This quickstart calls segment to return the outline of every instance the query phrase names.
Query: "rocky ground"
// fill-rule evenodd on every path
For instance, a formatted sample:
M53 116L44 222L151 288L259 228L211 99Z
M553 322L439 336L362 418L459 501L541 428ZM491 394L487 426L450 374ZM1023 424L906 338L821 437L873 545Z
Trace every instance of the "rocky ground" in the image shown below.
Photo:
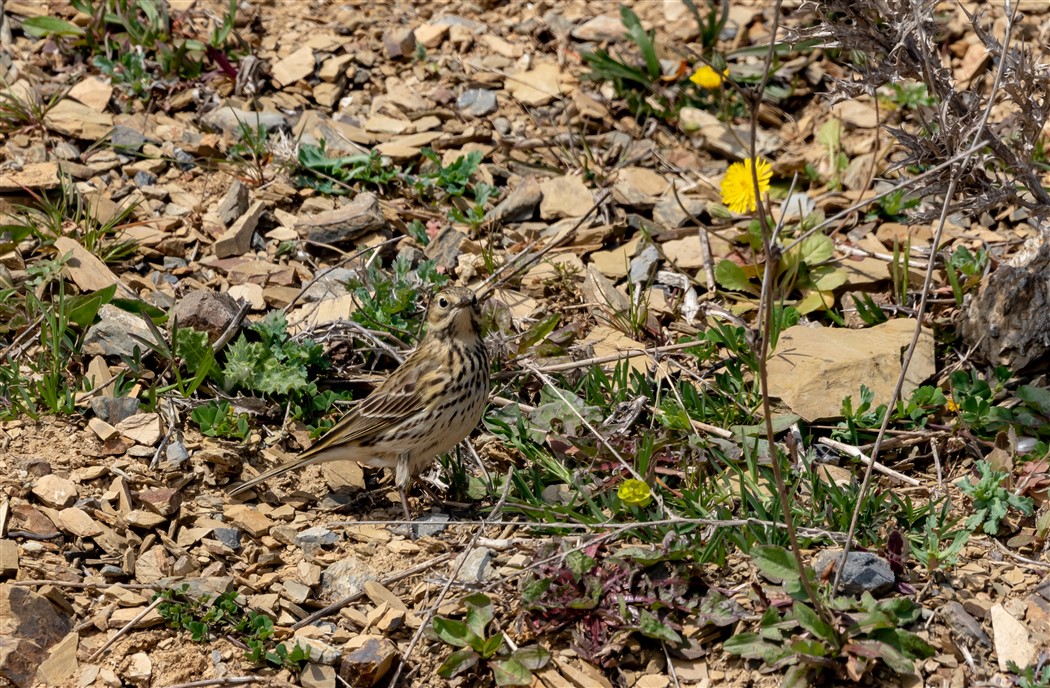
M944 181L932 176L906 196L878 197L896 182L923 175L967 146L905 161L906 139L936 117L937 103L919 81L899 82L832 105L830 95L856 75L842 50L813 48L797 38L765 69L774 11L763 2L733 2L708 48L688 2L626 2L656 38L657 72L640 81L595 78L602 49L645 73L644 51L612 2L240 2L170 0L160 21L147 0L108 1L108 22L65 0L3 0L0 177L0 681L22 686L383 685L509 684L507 658L519 659L517 681L552 688L780 685L790 666L810 667L813 684L1004 685L1046 686L1050 617L1046 452L1048 401L1039 334L1046 315L1022 310L1045 293L1037 192L999 198L979 186L937 226ZM389 475L353 466L310 467L242 500L226 494L234 484L296 454L397 364L419 334L419 312L432 288L450 282L482 292L495 380L488 417L456 455L439 462L411 497L418 523L406 525ZM805 554L825 584L834 564L816 557L841 545L877 429L922 311L923 321L901 392L911 404L893 418L858 535L863 550L845 574L849 591L917 603L912 611L851 607L819 652L820 626L790 620L750 654L726 651L728 639L758 630L764 612L790 609L791 577L762 566L756 546L787 543L771 477L755 355L763 255L753 212L729 213L721 184L731 164L758 154L772 163L771 213L783 228L775 298L788 307L767 369L778 447L801 442L789 483ZM958 89L987 94L997 65L960 6L941 3L935 54ZM454 623L464 618L498 647L451 680L437 674L456 648ZM1034 4L1011 36L1045 64L1050 12ZM1020 86L992 109L993 131L1028 132ZM701 56L725 56L730 82L689 80ZM778 22L795 32L820 24L815 13L786 2ZM928 649L905 657L886 633L907 626ZM1027 174L1047 184L1045 157L1031 150ZM750 100L766 70L767 82L752 136ZM981 24L1000 37L1006 24L998 7ZM858 619L882 629L848 645ZM309 657L263 657L280 643ZM937 231L941 260L924 285ZM195 627L218 596L230 604ZM120 28L128 16L154 33ZM825 218L814 238L788 245Z

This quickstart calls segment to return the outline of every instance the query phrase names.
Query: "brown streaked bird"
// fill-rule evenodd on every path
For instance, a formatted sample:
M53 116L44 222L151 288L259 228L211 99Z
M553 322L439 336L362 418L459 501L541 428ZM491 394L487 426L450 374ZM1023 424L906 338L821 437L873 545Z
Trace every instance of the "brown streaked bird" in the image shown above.
M453 287L441 290L432 299L426 313L427 331L419 345L391 375L358 404L315 444L296 458L245 482L230 493L235 495L278 475L314 464L333 461L354 461L369 466L393 469L406 519L411 520L406 495L412 478L439 455L450 450L470 434L482 416L489 392L489 367L481 331L477 297L469 288Z

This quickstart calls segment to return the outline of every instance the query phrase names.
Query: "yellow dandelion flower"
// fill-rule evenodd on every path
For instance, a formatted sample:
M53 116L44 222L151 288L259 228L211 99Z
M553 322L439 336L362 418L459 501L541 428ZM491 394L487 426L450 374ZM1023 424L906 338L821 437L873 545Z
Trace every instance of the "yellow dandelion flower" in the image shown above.
M619 487L616 494L624 505L634 507L644 507L648 505L652 499L652 493L650 487L643 481L635 479L626 479Z
M755 188L752 176L752 161L750 158L731 165L724 176L721 185L721 197L724 204L731 212L741 214L754 211L757 206L757 199L769 189L772 170L769 162L762 158L758 158L755 165L758 179L759 193L756 198Z
M688 79L705 90L714 90L720 88L724 78L728 76L729 72L728 67L720 73L710 66L705 64L699 67Z

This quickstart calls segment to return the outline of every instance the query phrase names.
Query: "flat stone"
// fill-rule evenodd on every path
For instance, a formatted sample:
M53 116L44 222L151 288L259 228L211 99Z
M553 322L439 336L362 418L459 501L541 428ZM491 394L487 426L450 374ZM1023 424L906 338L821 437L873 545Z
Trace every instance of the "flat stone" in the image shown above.
M17 576L19 569L19 550L17 542L7 539L0 539L0 577L13 578Z
M453 227L449 226L442 230L424 249L424 254L428 259L436 260L437 265L447 269L456 266L461 246L468 239L467 235Z
M50 161L46 162L29 163L20 169L5 169L0 178L0 193L20 192L23 188L35 190L50 190L58 187L60 183L59 166L57 162Z
M487 581L493 574L493 569L491 564L493 553L491 549L484 547L477 547L466 552L456 579L469 585Z
M532 219L536 209L543 197L539 184L534 177L529 176L523 179L491 210L487 213L485 220L491 222L523 222Z
M613 13L596 16L571 30L571 36L582 41L610 42L622 40L626 34L626 28L618 15Z
M334 56L324 61L317 73L318 78L325 82L333 83L344 79L348 68L354 60L354 55L350 53Z
M209 343L214 343L224 333L239 311L239 303L227 293L202 289L189 292L177 301L171 313L170 321L181 327L188 327L208 334Z
M133 685L144 686L149 686L153 668L151 657L144 652L137 652L131 656L123 675L126 680Z
M386 227L386 221L381 211L377 197L370 193L365 192L357 195L352 202L340 208L311 215L300 215L296 229L312 241L328 244L334 244L359 238L363 235Z
M523 291L531 296L542 296L550 282L558 277L559 271L577 274L583 274L584 267L580 258L573 253L563 253L554 255L532 267L523 275L521 285Z
M417 39L413 29L405 27L401 27L388 30L383 35L382 40L384 48L388 57L394 59L398 59L412 56L416 50Z
M540 205L540 217L545 220L581 217L589 211L594 201L591 191L585 185L581 177L573 175L568 175L546 180L538 185L543 196Z
M513 60L520 58L524 53L524 48L520 45L510 43L502 38L493 34L485 33L479 36L479 42L489 49L491 52Z
M114 356L133 356L136 348L141 352L146 352L147 348L144 344L131 336L133 334L148 341L154 341L153 334L140 315L133 314L123 310L112 304L103 304L98 312L99 321L90 327L85 335L82 353L89 355Z
M50 539L60 533L54 522L35 507L26 503L11 505L12 524L9 529L26 531L43 538Z
M414 33L416 41L421 44L426 48L431 49L437 48L445 41L449 34L450 27L446 24L423 24L415 29Z
M167 518L155 513L143 510L136 509L130 511L124 515L125 522L130 526L147 529L152 529L158 527L167 522Z
M117 296L128 296L133 293L100 259L74 239L67 236L60 236L52 243L60 255L70 255L65 264L64 271L77 285L83 292L92 292L104 289L114 285L118 287ZM105 304L102 308L110 307L115 308L110 304Z
M74 507L68 507L58 512L58 517L61 523L60 524L66 531L80 537L92 537L100 534L104 531L95 520L80 508Z
M20 688L28 688L32 685L39 666L47 659L50 648L65 638L72 628L72 620L62 614L47 598L24 587L0 584L0 636L5 640L0 655L0 675Z
M224 510L224 514L231 522L257 538L268 533L273 525L273 521L253 507L246 505L231 505Z
M119 422L115 427L120 434L144 446L153 447L159 442L163 434L160 415L156 413L145 413L134 415Z
M46 660L39 666L36 676L36 680L50 686L64 686L73 676L77 675L79 668L77 657L77 652L79 644L79 634L75 631L68 634L60 641L52 647Z
M376 581L368 581L364 582L364 591L374 605L379 606L385 604L391 609L402 611L408 611L408 608L403 601L382 584Z
M850 552L842 569L840 577L841 589L848 594L857 595L867 592L877 596L891 589L895 582L895 576L888 561L870 552ZM843 551L834 549L820 552L814 566L819 576L824 576L829 568L838 566Z
M857 402L862 383L874 392L874 406L888 402L901 368L901 351L910 343L915 322L910 319L896 319L862 330L848 330L839 328L794 326L782 332L768 366L770 394L784 401L792 411L810 422L823 418L840 417L842 400L849 395ZM934 343L931 333L924 328L906 376L902 394L905 399L918 386L935 374Z
M414 125L410 120L396 118L383 115L375 115L367 119L364 124L365 131L375 133L396 135L414 131L415 129Z
M243 215L234 222L213 245L213 250L216 257L223 258L242 255L250 249L252 239L259 221L265 212L266 204L260 200L254 202Z
M220 203L218 207L217 214L225 226L228 226L247 211L250 199L248 187L239 180L234 179Z
M107 135L113 127L112 115L104 112L100 112L69 98L64 98L48 111L44 117L44 124L51 130L57 133L88 141L96 141Z
M672 196L663 198L657 202L653 209L653 220L667 229L676 229L692 222L692 218L700 218L707 210L707 200L679 193L678 200ZM688 213L683 210L683 205Z
M704 110L690 107L683 107L679 113L679 125L685 133L700 135L705 148L731 160L738 161L750 157L750 147L744 143L750 139L750 132L747 127L731 125L720 121L716 116ZM760 155L765 155L776 149L779 137L760 128L756 134L756 152Z
M100 113L106 110L113 93L112 85L100 78L93 76L87 76L81 80L68 91L67 96Z
M540 106L545 105L561 95L561 89L560 82L561 72L556 63L542 63L531 70L509 74L505 82L505 90L518 101L529 106Z
M119 629L125 627L134 620L147 609L146 604L129 607L122 607L115 610L110 616L108 620L108 627ZM153 627L165 624L166 622L155 609L150 611L138 621L136 622L134 627L142 629Z
M655 272L658 263L660 259L659 251L651 244L647 244L644 249L631 259L629 275L630 281L635 284L649 281Z
M498 106L496 92L484 89L468 89L461 94L457 100L456 105L459 110L465 115L471 117L484 117L496 111Z
M257 311L264 310L266 306L263 287L254 283L246 283L231 286L227 292L231 298L248 303L250 306L250 310Z
M628 167L622 169L617 173L613 188L613 199L622 205L644 209L653 208L659 197L668 189L670 185L666 178L650 169L638 167Z
M153 583L171 574L171 561L164 547L160 545L156 545L137 557L135 561L134 571L136 581L143 584Z
M181 505L182 500L181 493L177 490L173 488L156 488L139 492L136 496L138 501L157 514L164 516L171 516L177 511Z
M313 50L307 46L303 46L289 55L275 63L272 68L271 74L275 82L282 88L295 83L313 74L315 63Z
M336 688L337 670L332 666L325 665L310 662L306 664L300 674L300 683L303 688Z
M326 568L322 574L321 585L321 597L326 600L331 601L342 599L350 595L363 592L366 582L378 580L379 576L367 563L353 556L346 556Z
M36 480L32 489L33 494L45 505L53 508L60 509L71 506L79 495L76 486L70 481L52 474L48 474Z
M137 399L129 397L110 397L94 396L89 401L92 411L101 419L106 422L112 424L118 423L128 417L137 413L140 407L140 403Z
M321 526L314 526L298 533L295 538L296 543L302 548L309 545L320 546L330 546L336 544L340 538L338 534L328 529Z
M116 435L119 434L115 427L98 417L94 417L88 420L88 428L100 439L104 442Z
M1031 641L1028 630L1023 624L1007 611L1002 604L995 604L990 611L995 651L998 661L1000 671L1007 672L1011 661L1023 670L1036 661L1037 649Z
M339 677L353 688L371 688L379 683L389 671L397 654L397 649L393 642L381 636L365 635L355 637L344 646L344 654L339 667Z
M284 116L276 112L261 112L247 111L231 107L222 107L205 114L201 119L201 123L207 127L221 131L232 136L239 137L242 125L249 127L254 130L261 126L269 131L288 126Z
M967 648L972 648L979 644L990 648L992 644L990 639L981 626L980 622L976 619L958 601L949 601L936 610L952 632L953 639L957 643L961 641Z
M630 261L637 249L639 243L639 239L633 239L610 250L598 251L591 254L590 259L598 270L607 277L617 280L627 276L629 272Z

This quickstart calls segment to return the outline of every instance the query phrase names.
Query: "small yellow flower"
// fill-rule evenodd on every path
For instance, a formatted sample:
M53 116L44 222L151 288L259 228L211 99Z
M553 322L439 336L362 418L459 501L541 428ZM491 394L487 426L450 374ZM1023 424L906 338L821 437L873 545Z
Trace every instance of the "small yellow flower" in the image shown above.
M644 507L648 505L652 499L652 493L649 486L643 481L634 479L626 479L619 487L617 491L618 497L625 505L635 507Z
M752 175L752 162L750 158L731 165L724 176L721 185L721 199L731 212L740 214L754 211L757 206L757 199L769 189L772 170L769 162L762 158L757 159L756 167L759 190L757 198Z
M714 90L720 87L724 79L729 73L728 67L720 73L710 66L705 64L699 67L688 79L705 90Z
M953 398L949 398L945 404L945 408L948 412L953 413L958 413L959 409L959 405Z

